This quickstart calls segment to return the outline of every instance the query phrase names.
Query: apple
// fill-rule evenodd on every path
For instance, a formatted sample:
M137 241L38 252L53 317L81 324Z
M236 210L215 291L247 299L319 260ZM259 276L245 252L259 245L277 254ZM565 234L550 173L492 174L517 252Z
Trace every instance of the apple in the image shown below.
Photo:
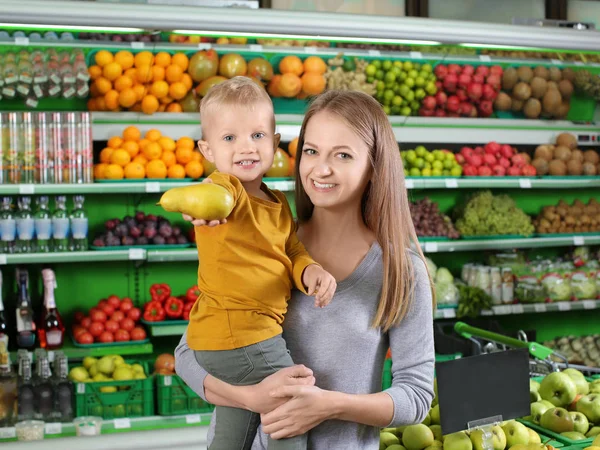
M504 432L500 426L497 425L492 427L492 441L494 450L504 450L506 446L507 442L506 436ZM484 446L483 439L483 430L477 429L470 433L470 438L472 443L475 450L487 450L486 446Z
M495 65L490 67L490 74L500 75L501 76L503 75L503 71L502 67L498 65Z
M473 445L471 441L467 435L463 432L457 432L445 436L443 443L443 450L473 450Z
M474 153L481 156L485 153L484 148L480 146L478 146L474 148Z
M505 157L501 157L498 162L505 170L509 168L511 165L510 160ZM538 384L538 390L539 388L539 382Z
M438 441L442 442L443 441L443 437L442 430L440 425L434 424L436 425L430 425L429 427L432 432L433 432L435 440Z
M540 387L539 392L542 399L547 400L559 407L566 406L574 400L577 393L577 387L568 374L557 372L553 372L545 377L542 381ZM517 154L513 159L518 156Z
M444 78L443 85L443 89L447 92L451 93L455 93L457 89L458 77L456 74L450 73Z
M541 444L541 438L537 432L536 432L530 428L528 428L529 436L529 444L527 445L540 444Z
M421 450L433 444L434 438L433 432L425 425L421 424L416 425L411 425L407 427L402 434L402 443L407 450Z
M386 446L383 448L385 448L392 445L401 443L397 436L390 432L381 432L380 435L380 443Z
M468 87L471 83L472 81L472 77L468 74L463 73L458 76L458 86L464 89Z
M573 420L574 426L574 431L584 434L589 430L589 422L586 416L579 412L569 412Z
M489 166L492 167L497 164L496 163L497 161L495 156L491 154L488 153L483 156L484 165L485 164Z
M445 111L441 109L437 108L439 109L436 109L434 114L436 118L437 117L445 117L447 116Z
M501 147L501 152L502 156L508 159L512 158L513 154L514 156L514 151L512 147L511 146L507 144L503 144ZM536 383L537 383L539 387L539 384L536 380L535 384Z
M463 165L465 164L465 159L463 155L459 153L458 152L455 156L455 159L458 164L462 166Z
M455 63L452 63L447 66L449 74L450 73L457 74L457 75L462 72L462 70L461 66Z
M475 107L470 103L466 102L462 102L460 105L460 111L463 116L467 117L471 116L474 111L475 111Z
M460 153L463 157L467 158L473 155L474 154L474 150L472 148L468 147L462 147L460 151Z
M510 166L507 170L507 175L510 176L520 176L521 174L521 169L518 167L514 166Z
M421 423L424 425L429 426L431 423L431 417L430 413L428 413L424 420Z
M550 408L553 408L554 406L551 402L542 399L538 402L546 405Z
M589 393L596 393L600 394L600 379L597 379L589 383Z
M582 434L578 432L573 431L571 432L566 432L560 433L561 435L562 436L572 440L577 440L575 441L586 439L585 435Z
M468 164L474 166L472 167L478 168L483 164L483 160L482 157L476 154L474 154L469 157L465 158Z
M501 86L501 79L498 75L492 74L493 75L489 75L486 79L486 83L496 90L499 90Z
M501 427L505 433L507 446L509 448L515 445L521 444L526 445L529 443L529 433L527 427L521 423L511 420L507 422Z
M446 93L442 91L438 91L435 96L435 99L438 106L442 107L446 104L448 97Z
M484 84L482 87L482 97L484 100L488 100L492 101L496 99L498 92L489 84Z
M469 164L467 164L463 166L463 174L468 177L471 176L477 176L477 168Z
M567 411L574 411L578 410L576 408L577 403L581 398L584 395L579 394L578 393L572 403L569 404L567 409L569 410Z
M484 77L487 77L489 74L489 68L486 66L478 66L475 73Z
M594 426L586 433L586 437L590 438L593 437L600 435L600 426Z
M597 436L592 443L592 446L600 446L600 436Z
M541 417L540 424L542 427L557 433L560 433L574 430L574 426L573 419L568 412L564 408L556 407L547 410Z
M591 422L595 424L600 423L600 394L593 393L583 396L577 403L577 411L583 413L587 418Z
M437 79L443 80L445 77L449 72L447 66L443 65L439 64L441 65L437 65L434 71L435 74Z
M537 172L536 168L532 165L528 164L526 164L521 169L524 176L528 176L531 177L536 176ZM586 384L587 386L587 381Z
M464 74L473 75L475 72L475 68L471 65L464 65L462 68L462 73Z
M429 110L434 110L436 106L437 102L436 103L436 98L432 96L428 96L424 98L422 102L423 107Z
M460 104L460 99L456 96L449 96L446 104L446 109L450 112L456 112L459 110Z
M493 102L490 100L484 100L480 102L478 112L479 110L479 114L483 117L490 117L493 113Z
M429 414L431 419L431 425L438 425L441 423L440 420L440 409L439 405L440 404L436 405L432 408L431 409Z
M493 175L501 177L505 176L506 172L506 168L499 164L494 164L496 165L492 166ZM532 402L537 401L541 399L538 392L536 391L530 391L530 402ZM535 396L532 395L535 394Z
M492 170L490 167L486 166L480 166L478 169L478 175L484 177L484 176L487 177L492 176Z
M540 401L538 401L530 404L531 415L524 419L534 422L534 423L539 425L542 415L549 409L554 408L554 406L545 404Z

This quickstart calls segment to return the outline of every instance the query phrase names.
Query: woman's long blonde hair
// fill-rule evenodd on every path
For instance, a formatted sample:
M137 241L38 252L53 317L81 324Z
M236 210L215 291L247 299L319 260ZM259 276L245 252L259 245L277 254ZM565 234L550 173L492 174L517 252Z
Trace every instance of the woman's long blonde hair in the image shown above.
M386 331L398 324L408 313L414 296L415 284L412 261L408 250L412 244L425 264L425 259L419 244L411 217L402 163L399 152L399 147L386 114L375 99L361 92L353 91L328 91L315 99L310 106L304 118L298 142L297 160L295 168L297 182L295 192L297 216L300 223L307 222L312 216L314 206L300 182L299 170L305 132L307 124L315 114L324 111L334 114L346 122L370 149L369 157L372 169L372 178L365 190L362 200L362 213L365 224L374 233L383 253L383 281L381 297L373 325Z

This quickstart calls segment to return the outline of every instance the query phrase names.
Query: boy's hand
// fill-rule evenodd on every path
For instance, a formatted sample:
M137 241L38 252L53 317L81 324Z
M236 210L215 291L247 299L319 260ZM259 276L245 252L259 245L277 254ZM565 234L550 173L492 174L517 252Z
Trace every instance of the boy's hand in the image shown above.
M206 226L213 227L218 225L227 223L227 219L207 221L203 219L194 218L191 216L184 214L182 214L184 220L191 222L195 226ZM201 183L212 183L212 179L206 178Z
M335 278L321 267L315 264L311 264L305 268L302 277L303 284L308 287L308 294L315 297L315 306L322 308L330 303L335 293L337 286Z

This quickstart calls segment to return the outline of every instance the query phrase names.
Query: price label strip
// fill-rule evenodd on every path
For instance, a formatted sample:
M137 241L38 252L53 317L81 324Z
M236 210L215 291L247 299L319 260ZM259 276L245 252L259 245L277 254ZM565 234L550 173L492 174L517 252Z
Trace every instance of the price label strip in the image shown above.
M491 57L488 55L479 55L479 57L480 61L485 62L491 62Z
M130 251L128 256L129 260L142 260L146 259L146 249L132 248L128 250Z
M7 263L7 258L6 254L0 254L0 265L6 265Z
M405 179L405 185L406 189L414 189L414 181L411 179Z
M425 252L430 253L434 253L438 252L438 244L435 242L426 242L425 245Z
M571 307L570 303L566 302L557 302L558 307L559 311L570 311L571 309Z
M545 304L541 304L537 303L539 304L534 304L534 311L537 313L543 313L547 311L547 308Z
M317 48L318 47L310 46L306 46L308 47L304 47L304 52L307 53L316 53L318 51Z
M585 238L582 236L574 236L573 239L573 245L577 246L581 246L585 245Z
M379 57L381 56L381 52L378 50L369 50L368 53L369 56L374 57Z
M129 418L118 418L120 419L114 419L113 421L115 430L116 429L127 429L131 428L131 422Z
M131 48L136 49L141 49L145 48L145 46L144 42L131 42Z
M26 195L30 195L34 194L35 190L35 186L32 184L22 184L20 185L19 186L19 194Z
M422 59L422 53L417 51L411 51L410 53L409 51L410 58L415 59Z
M596 309L596 302L593 300L585 300L581 303L583 303L583 307L585 310L589 310Z
M513 315L514 314L522 314L524 313L524 309L523 305L519 304L515 304L511 307Z
M452 178L449 178L445 179L445 184L446 188L451 188L453 189L458 188L458 183L456 179Z
M442 316L447 319L454 318L456 317L456 313L454 309L443 309L442 312Z
M62 424L60 423L46 423L45 426L45 433L49 435L54 435L63 433L62 432Z
M186 416L186 422L187 424L191 424L200 423L201 421L201 415L199 414L189 414L187 415Z
M0 439L6 439L15 438L16 436L16 431L14 427L3 427L5 428L0 428Z
M526 178L521 178L523 179L519 179L519 184L520 188L525 189L530 189L532 186L531 180Z
M259 44L253 44L249 45L249 50L255 52L259 52L263 51L263 46Z
M160 186L160 182L146 182L145 185L145 191L148 193L155 193L160 192L161 188Z

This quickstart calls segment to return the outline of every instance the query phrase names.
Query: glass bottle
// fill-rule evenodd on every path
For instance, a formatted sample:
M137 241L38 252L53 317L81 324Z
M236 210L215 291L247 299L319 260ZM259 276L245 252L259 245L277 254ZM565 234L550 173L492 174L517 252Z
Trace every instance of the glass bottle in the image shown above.
M17 234L16 249L17 253L29 253L33 251L33 241L35 226L34 220L31 209L31 197L19 197L17 202L18 206L18 211L16 217L16 226Z
M8 118L8 114L0 111L0 184L8 183L8 167L6 162L8 157L9 145L9 133Z
M16 223L12 210L12 197L2 197L2 204L0 208L0 253L15 253Z
M36 252L51 252L51 239L52 223L51 216L48 205L49 205L49 200L48 196L41 196L36 199L36 211L34 217L36 240Z
M63 133L62 120L62 113L58 112L52 113L52 118L50 126L50 131L54 158L53 165L54 177L53 175L54 183L60 184L65 182L63 175L63 164L65 164L64 158L63 139L62 131Z
M55 371L58 370L56 388L56 410L58 418L61 422L71 422L74 417L74 410L73 406L74 394L74 385L68 378L68 359L65 355L61 355L57 361L55 358Z
M49 123L50 117L51 119L50 113L42 112L36 114L36 136L35 140L36 154L36 182L42 184L53 183L54 177L54 159L51 128Z
M64 156L63 169L64 167L63 176L64 182L69 183L77 183L77 161L76 163L78 141L76 113L72 112L65 113L65 121L63 124L63 144Z
M36 327L31 300L29 296L29 276L27 270L19 268L17 271L17 284L18 288L16 312L16 340L18 348L29 349L34 348L36 339Z
M73 247L74 251L85 251L88 247L87 234L88 236L88 220L87 215L83 207L85 199L82 195L73 196L74 208L70 215L71 225L71 229L73 240Z
M44 306L38 327L38 334L41 347L50 350L61 348L63 344L65 328L62 319L55 302L54 290L57 286L54 272L50 269L44 269L42 272L44 287Z
M21 153L19 158L21 162L21 183L30 184L34 183L35 173L35 138L33 116L32 112L22 112L21 133L21 139L22 143L21 148Z
M18 387L18 421L27 420L33 420L35 412L34 399L34 389L32 377L32 373L31 360L27 356L19 359L19 375L20 377Z
M52 216L53 241L54 251L57 252L69 251L69 228L70 224L66 206L66 196L57 196L55 199L55 210Z
M55 402L54 391L51 376L50 364L47 356L42 356L37 362L39 369L39 379L34 385L34 403L35 407L34 418L38 420L51 421L54 417L54 406Z
M20 178L21 170L19 156L21 153L22 143L20 136L21 123L19 114L15 112L10 112L8 115L8 147L5 155L7 166L7 172L8 178L4 181L7 183L16 184L20 183Z
M4 394L0 396L0 428L12 426L15 422L17 417L17 401L17 376L12 370L8 350L6 346L3 342L0 342L0 391Z
M4 310L2 290L3 281L2 272L0 272L0 343L4 343L5 347L8 348L9 341L8 326Z
M81 115L81 121L82 131L80 135L81 140L80 147L82 158L82 163L83 183L93 183L93 144L91 123L90 114L89 112L83 112ZM87 70L85 72L87 76Z

